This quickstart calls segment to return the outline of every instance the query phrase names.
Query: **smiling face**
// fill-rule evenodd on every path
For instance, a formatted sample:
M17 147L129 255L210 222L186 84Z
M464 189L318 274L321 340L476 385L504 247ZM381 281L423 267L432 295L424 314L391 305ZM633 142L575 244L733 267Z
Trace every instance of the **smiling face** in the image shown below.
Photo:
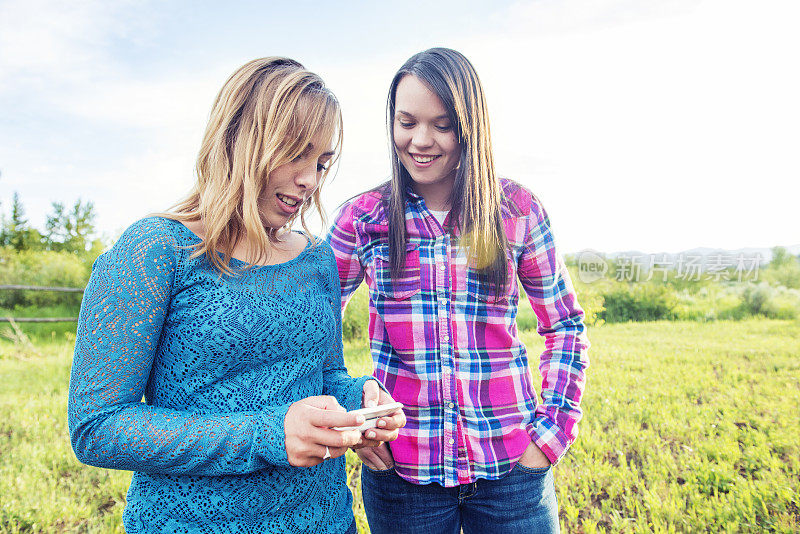
M312 197L335 152L316 137L301 155L293 160L274 169L269 175L268 181L259 198L259 212L266 227L277 229L282 227L298 212L305 201Z
M395 149L401 162L412 178L415 191L423 197L430 209L445 209L447 200L452 190L461 151L455 132L454 126L450 120L447 111L439 98L427 85L414 75L406 75L398 83L395 96L395 114L393 120L393 132Z

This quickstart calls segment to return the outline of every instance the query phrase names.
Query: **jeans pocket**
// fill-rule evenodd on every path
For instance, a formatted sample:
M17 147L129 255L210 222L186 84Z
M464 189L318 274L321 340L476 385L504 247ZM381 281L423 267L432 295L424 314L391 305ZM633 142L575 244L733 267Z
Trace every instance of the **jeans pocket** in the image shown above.
M518 462L513 469L519 471L525 474L537 476L541 476L546 474L552 467L552 465L544 467L529 467L525 466Z
M371 468L362 462L362 467L364 471L368 472L373 475L380 476L385 476L394 473L395 469L394 465L386 469L379 470Z

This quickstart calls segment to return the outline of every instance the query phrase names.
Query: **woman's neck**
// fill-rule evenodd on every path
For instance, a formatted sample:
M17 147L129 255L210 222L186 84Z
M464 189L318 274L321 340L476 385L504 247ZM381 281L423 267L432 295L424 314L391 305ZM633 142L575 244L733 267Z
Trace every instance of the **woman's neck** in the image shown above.
M308 241L302 234L289 231L283 231L277 237L277 241L268 243L266 258L259 258L255 245L248 240L246 236L237 243L232 252L232 257L243 262L258 265L271 265L285 262L295 257L303 251ZM201 221L186 221L182 223L191 231L201 239L205 239L205 227Z
M424 184L413 182L413 190L424 199L426 207L430 210L439 211L448 211L451 206L451 198L455 180L455 173L452 176L431 184Z

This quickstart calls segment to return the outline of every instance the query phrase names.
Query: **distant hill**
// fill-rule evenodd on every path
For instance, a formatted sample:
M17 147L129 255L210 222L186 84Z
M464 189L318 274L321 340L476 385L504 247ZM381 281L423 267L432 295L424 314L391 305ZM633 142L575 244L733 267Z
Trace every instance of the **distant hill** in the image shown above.
M772 257L772 248L742 248L734 250L704 247L700 247L675 253L661 252L651 252L647 253L640 251L633 250L627 251L620 251L609 253L599 252L607 258L627 257L631 258L639 256L655 256L659 258L666 257L666 261L672 262L681 256L685 257L695 257L700 256L704 259L720 255L729 257L742 255L749 258L759 255L762 263L768 263ZM800 244L785 247L789 253L796 256L800 256ZM570 254L577 255L581 252Z

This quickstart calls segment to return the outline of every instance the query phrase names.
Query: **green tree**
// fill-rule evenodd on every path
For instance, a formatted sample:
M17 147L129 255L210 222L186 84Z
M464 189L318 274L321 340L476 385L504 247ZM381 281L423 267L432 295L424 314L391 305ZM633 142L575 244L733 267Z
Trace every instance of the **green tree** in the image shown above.
M770 267L779 268L790 263L794 259L787 249L783 247L777 246L772 248L772 258L770 262Z
M800 289L800 259L790 253L783 247L774 247L772 250L772 258L764 272L764 278L774 285L781 286L788 288Z
M96 243L95 232L95 217L94 204L90 202L83 202L79 199L69 211L62 202L52 202L52 212L47 216L46 227L46 241L49 249L57 251L63 251L82 254L93 248Z
M17 192L14 192L10 218L3 221L2 233L0 235L0 244L10 247L17 251L30 250L38 250L43 248L42 237L39 231L29 226L24 207Z

